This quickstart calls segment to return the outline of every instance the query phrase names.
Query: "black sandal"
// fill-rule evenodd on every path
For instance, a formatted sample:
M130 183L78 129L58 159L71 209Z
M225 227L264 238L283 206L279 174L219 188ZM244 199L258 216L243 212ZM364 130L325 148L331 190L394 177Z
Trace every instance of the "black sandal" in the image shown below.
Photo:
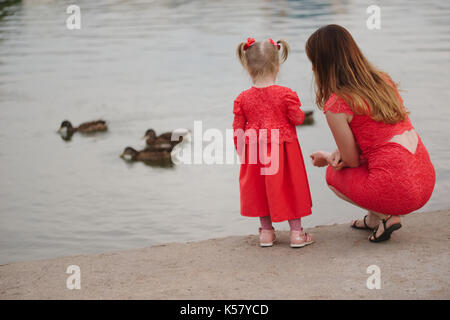
M351 226L351 227L355 229L366 230L374 230L374 228L369 227L366 222L367 214L363 219L364 227L359 227L356 225L358 221L359 220L355 220Z
M383 219L381 220L383 224L384 230L384 231L378 238L376 235L379 225L374 229L372 234L369 238L369 241L374 242L380 242L384 241L389 240L392 233L393 232L401 228L402 225L400 223L394 224L388 228L386 228L386 222L393 216L389 216L387 219ZM373 240L372 238L373 235Z

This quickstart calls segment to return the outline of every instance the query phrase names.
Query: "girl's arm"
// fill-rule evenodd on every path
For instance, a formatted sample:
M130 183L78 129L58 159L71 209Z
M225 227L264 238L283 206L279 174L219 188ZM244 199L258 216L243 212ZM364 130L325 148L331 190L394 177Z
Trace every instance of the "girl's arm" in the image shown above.
M355 167L359 166L359 162L360 158L358 147L348 122L352 121L351 120L352 116L344 113L334 113L327 110L326 115L327 121L333 135L340 154L340 158L344 163L340 167L346 166L351 167Z
M296 105L289 105L287 109L287 116L290 122L295 125L300 125L304 122L305 116L304 112L300 109L300 105L294 106Z
M239 114L234 114L233 126L233 130L242 129L244 129L245 128L246 120L245 116L241 113L237 113Z
M237 99L234 103L233 113L234 113L233 127L234 135L234 142L236 150L238 149L238 142L237 140L238 138L236 130L240 129L243 130L245 129L245 126L247 122L246 118L242 109L240 105L240 101L241 100ZM239 138L243 139L243 136ZM244 141L240 141L241 143Z
M286 102L287 108L286 107L287 116L288 120L294 125L300 125L304 122L305 116L304 112L300 109L301 105L301 103L298 96L296 92L289 89L288 90L284 98Z

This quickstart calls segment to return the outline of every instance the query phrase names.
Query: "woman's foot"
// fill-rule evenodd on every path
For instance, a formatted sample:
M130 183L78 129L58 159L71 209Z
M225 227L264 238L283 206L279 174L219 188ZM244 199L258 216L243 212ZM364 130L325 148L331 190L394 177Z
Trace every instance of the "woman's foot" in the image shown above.
M290 235L290 246L293 248L299 248L314 243L313 237L309 234L308 233L304 233L303 230L291 230Z
M381 219L377 216L371 212L369 211L367 215L362 219L356 220L352 220L351 223L351 227L357 229L362 229L373 230L380 223Z
M259 228L259 232L260 244L261 247L268 247L272 246L276 239L275 232L273 228L271 229L265 229Z
M380 242L384 241L389 240L392 233L393 232L401 228L401 220L400 216L389 216L386 218L381 220L379 224L372 234L368 239L372 242Z

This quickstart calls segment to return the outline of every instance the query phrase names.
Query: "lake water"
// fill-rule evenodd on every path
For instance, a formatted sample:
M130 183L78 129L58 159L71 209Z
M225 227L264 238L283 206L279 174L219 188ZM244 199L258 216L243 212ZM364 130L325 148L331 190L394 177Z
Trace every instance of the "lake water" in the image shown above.
M331 23L341 24L349 29L368 58L400 83L405 104L411 112L411 119L429 151L437 172L437 184L432 198L422 210L446 209L450 207L450 107L450 82L448 74L450 65L450 1L378 1L381 11L381 30L368 30L366 9L373 1L239 1L235 0L207 1L81 0L75 1L27 0L1 6L0 31L0 263L118 250L174 241L189 241L223 236L256 233L258 221L239 215L238 165L179 165L172 168L149 167L141 163L128 164L118 157L125 146L143 148L142 134L150 127L159 132L182 127L192 129L195 120L203 120L203 129L216 128L224 131L231 126L233 98L252 84L235 57L235 46L249 36L259 39L287 39L292 49L291 55L282 67L278 83L297 90L305 110L314 108L312 71L304 51L305 40L319 26ZM318 149L330 150L335 146L323 115L316 109L314 126L298 128L299 138L307 167L313 200L313 214L303 220L306 227L323 224L343 223L361 215L362 211L338 200L326 187L323 170L311 166L307 155ZM98 118L107 119L110 131L90 138L76 135L66 143L55 133L61 121L69 118L74 124ZM81 30L66 29L67 6L74 3L81 7ZM275 225L279 229L288 229L287 223Z

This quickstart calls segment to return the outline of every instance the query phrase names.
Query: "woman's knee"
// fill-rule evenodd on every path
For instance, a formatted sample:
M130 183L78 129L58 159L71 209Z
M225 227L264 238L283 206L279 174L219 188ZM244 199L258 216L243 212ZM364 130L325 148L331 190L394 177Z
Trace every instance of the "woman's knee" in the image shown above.
M329 172L329 168L327 168L325 176L325 180L327 184L327 185L332 191L336 193L336 189L337 188L333 187L333 181L332 181L333 179L331 173Z
M328 183L327 184L328 188L334 192L335 194L339 195L340 193L336 188Z
M329 187L332 185L332 176L330 172L329 171L329 166L326 170L325 178L326 182Z
M342 193L337 189L333 186L329 184L328 183L328 187L340 198L350 203L355 204L353 200L352 200Z
M328 166L326 170L325 179L325 180L327 184L330 188L335 185L337 184L338 185L340 184L339 181L341 177L338 173L338 172L334 170L331 166Z

